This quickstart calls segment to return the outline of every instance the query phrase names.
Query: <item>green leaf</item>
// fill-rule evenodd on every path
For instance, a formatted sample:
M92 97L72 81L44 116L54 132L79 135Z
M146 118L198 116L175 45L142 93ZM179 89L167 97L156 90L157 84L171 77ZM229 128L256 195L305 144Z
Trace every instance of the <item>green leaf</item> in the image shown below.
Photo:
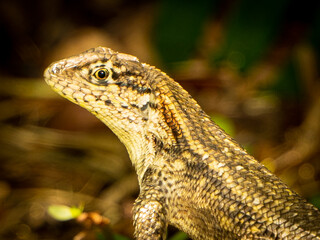
M77 218L82 212L84 210L80 207L81 208L75 207L71 207L64 205L50 205L48 209L48 214L55 219L59 221L65 221Z

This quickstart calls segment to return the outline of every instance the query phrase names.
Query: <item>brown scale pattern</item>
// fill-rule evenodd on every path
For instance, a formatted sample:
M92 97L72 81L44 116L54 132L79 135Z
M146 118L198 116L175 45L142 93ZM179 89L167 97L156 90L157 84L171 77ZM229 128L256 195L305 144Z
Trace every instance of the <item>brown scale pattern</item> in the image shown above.
M186 232L194 239L320 239L320 212L291 190L281 181L242 149L234 140L218 127L183 88L164 73L154 67L141 63L135 57L115 52L107 48L99 47L52 64L45 71L45 79L52 88L64 97L92 112L112 130L126 146L133 164L136 169L140 186L140 193L134 207L134 215L135 235L137 239L165 239L167 225L171 224ZM95 73L103 68L106 70L106 78L98 79Z

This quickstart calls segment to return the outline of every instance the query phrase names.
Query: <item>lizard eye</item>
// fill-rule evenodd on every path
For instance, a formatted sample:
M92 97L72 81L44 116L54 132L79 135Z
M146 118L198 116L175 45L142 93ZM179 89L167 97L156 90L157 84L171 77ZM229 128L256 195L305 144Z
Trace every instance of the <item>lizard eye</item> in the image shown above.
M102 69L99 69L94 72L94 76L99 80L106 80L108 77L110 73L108 72L110 71L105 68L100 68Z

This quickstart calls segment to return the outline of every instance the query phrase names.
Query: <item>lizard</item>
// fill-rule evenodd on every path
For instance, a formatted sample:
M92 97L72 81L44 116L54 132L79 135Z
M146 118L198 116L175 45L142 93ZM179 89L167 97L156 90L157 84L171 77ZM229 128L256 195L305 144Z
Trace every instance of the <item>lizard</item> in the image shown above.
M320 211L301 197L242 148L237 142L214 123L187 91L165 73L153 66L140 62L138 58L128 54L120 53L104 47L97 47L71 57L52 63L44 72L45 81L59 94L72 102L90 111L113 131L125 146L137 174L140 191L133 208L133 222L135 230L134 237L139 240L150 239L166 239L166 233L169 223L188 234L193 239L320 239Z

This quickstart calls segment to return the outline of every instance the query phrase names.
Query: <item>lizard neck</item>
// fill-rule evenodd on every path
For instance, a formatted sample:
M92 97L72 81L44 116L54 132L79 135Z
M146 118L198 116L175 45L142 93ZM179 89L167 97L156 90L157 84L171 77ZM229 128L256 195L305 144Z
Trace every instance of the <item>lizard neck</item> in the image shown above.
M158 127L154 134L158 139L163 146L169 148L177 148L181 150L190 149L196 154L202 155L209 151L206 150L207 144L211 141L205 141L204 136L212 136L213 130L212 128L217 128L218 131L220 128L211 121L209 116L205 113L193 98L175 81L159 70L153 68L153 71L149 71L149 73L155 75L148 78L153 80L152 85L154 86L155 104L156 108L153 114L157 117Z
M185 90L176 82L164 73L157 69L153 69L147 72L153 75L148 77L152 80L151 84L156 87L154 88L155 104L155 108L153 114L156 118L155 125L158 126L153 132L154 136L158 137L157 148L161 147L174 150L172 152L176 153L188 151L198 159L206 160L211 155L219 156L219 160L226 159L235 154L246 154L244 150L229 136L217 125L208 116L186 90ZM223 150L220 146L224 146Z
M143 177L146 170L153 160L155 155L154 144L150 137L146 127L140 124L132 123L130 125L126 125L126 129L120 126L124 126L123 119L118 119L115 121L115 117L109 113L105 114L97 114L93 113L95 115L116 134L119 139L125 146L128 152L132 164L135 168L136 172L138 176L139 183L141 183Z

